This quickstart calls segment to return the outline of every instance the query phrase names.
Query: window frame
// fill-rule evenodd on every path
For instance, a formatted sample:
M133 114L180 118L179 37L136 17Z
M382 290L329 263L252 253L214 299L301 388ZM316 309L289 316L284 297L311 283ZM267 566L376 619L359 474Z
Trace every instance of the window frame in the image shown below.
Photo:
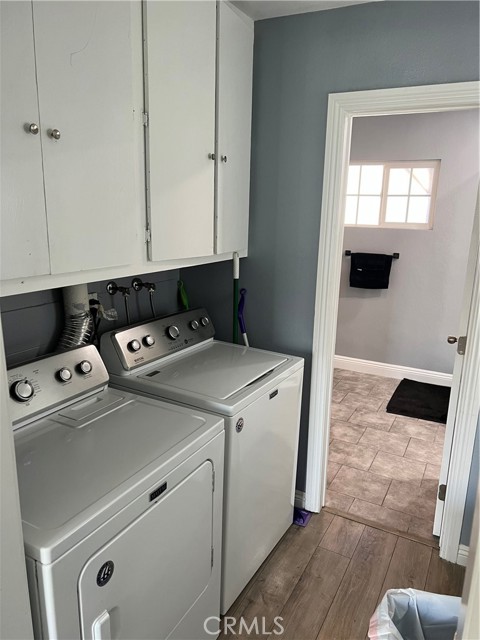
M432 230L433 228L436 206L437 190L441 164L441 159L432 159L434 160L370 161L353 161L349 162L349 166L362 166L379 165L383 166L383 175L382 186L380 196L380 202L379 223L375 225L344 223L344 227L353 228L392 229L407 229ZM396 222L390 223L385 220L388 197L388 186L390 170L398 168L433 168L433 176L430 196L430 202L429 219L427 223ZM358 199L362 194L350 194L345 189L344 214L345 220L346 199L347 195L355 195ZM409 184L409 192L406 196L409 200L411 196ZM358 216L358 202L357 204L357 218Z

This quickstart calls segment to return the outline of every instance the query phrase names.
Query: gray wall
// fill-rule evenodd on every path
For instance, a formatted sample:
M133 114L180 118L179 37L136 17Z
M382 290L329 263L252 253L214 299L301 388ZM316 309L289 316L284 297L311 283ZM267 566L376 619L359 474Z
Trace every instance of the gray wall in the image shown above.
M247 328L252 345L305 356L308 375L311 363L315 291L328 93L336 92L478 80L479 8L476 2L416 2L380 2L262 21L255 23L254 79L249 257L241 261L241 284L248 289ZM198 299L207 299L214 290L218 301L209 308L217 324L228 327L231 321L230 262L181 272ZM308 414L309 374L305 379L297 484L298 489L304 489Z
M350 357L447 373L453 373L455 350L445 341L448 335L457 333L462 302L464 281L479 181L479 110L461 112L358 118L354 121L350 159L354 162L379 162L391 160L419 160L440 159L441 163L433 230L344 228L344 250L379 253L400 252L400 260L393 262L389 290L368 290L349 287L350 258L343 258L337 328L336 354Z
M479 478L480 446L479 438L480 424L480 415L477 424L477 427L474 448L470 471L464 514L460 539L460 543L464 545L469 545L475 507Z
M63 327L63 301L61 289L54 289L28 294L4 297L0 301L7 367L11 367L21 363L54 352ZM177 299L177 281L180 273L176 270L161 273L141 275L143 282L154 282L157 288L154 297L155 312L159 316L175 313L179 309ZM105 309L115 308L118 312L118 320L110 322L102 321L99 329L99 333L127 325L123 299L120 293L110 297L105 288L107 281L88 284L89 293L97 293L100 301ZM152 318L147 290L143 290L137 294L132 290L129 302L131 324ZM120 278L115 281L119 286L130 286L132 278Z

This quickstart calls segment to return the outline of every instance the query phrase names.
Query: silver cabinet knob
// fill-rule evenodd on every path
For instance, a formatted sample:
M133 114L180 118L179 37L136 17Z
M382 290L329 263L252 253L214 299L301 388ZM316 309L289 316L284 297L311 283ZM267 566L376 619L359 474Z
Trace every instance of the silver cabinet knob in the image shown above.
M221 157L221 161L225 163L227 163L228 159L226 155L222 155Z
M453 344L457 343L458 340L457 337L453 336L449 336L447 337L447 341L449 344Z
M209 153L208 156L209 159L214 160L216 159L216 157L215 153Z
M60 131L58 129L54 129L49 131L49 134L53 139L58 140L60 139L61 135Z
M31 134L36 135L39 133L39 127L36 123L32 123L28 126L28 130Z

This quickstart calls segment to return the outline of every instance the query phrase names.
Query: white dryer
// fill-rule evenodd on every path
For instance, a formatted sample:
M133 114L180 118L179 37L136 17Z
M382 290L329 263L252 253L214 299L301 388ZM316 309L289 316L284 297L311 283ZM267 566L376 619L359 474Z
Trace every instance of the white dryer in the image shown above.
M10 392L28 578L36 639L187 639L196 640L213 637L203 628L205 619L218 616L220 607L220 577L224 432L222 418L107 387L108 374L95 346L86 346L9 370ZM214 621L210 621L208 631L214 629Z
M292 523L304 359L213 340L214 328L206 310L201 308L103 335L101 343L102 356L110 373L111 385L208 411L225 418L226 445L225 458L224 513L221 612L225 613Z

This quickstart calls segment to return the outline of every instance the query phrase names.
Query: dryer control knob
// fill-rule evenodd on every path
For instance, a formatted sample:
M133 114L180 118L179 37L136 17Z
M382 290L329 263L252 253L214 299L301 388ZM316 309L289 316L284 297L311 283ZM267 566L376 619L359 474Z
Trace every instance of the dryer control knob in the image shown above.
M86 375L92 371L92 364L87 360L83 360L78 366L79 372L85 375Z
M154 345L155 343L155 339L154 337L150 335L146 335L143 339L143 342L145 346L150 347Z
M167 334L171 339L175 339L179 337L180 336L180 332L178 328L174 325L171 325L167 330Z
M200 320L201 325L204 327L208 326L210 323L209 318L205 316L203 317L201 317Z
M136 352L140 350L141 346L140 342L138 340L134 339L135 340L130 341L127 346L130 351L132 352Z
M60 369L57 373L58 379L62 382L66 382L70 381L72 377L72 373L71 370L66 367Z
M197 320L192 320L189 324L190 328L194 331L195 331L199 328L199 324Z
M32 398L34 394L34 389L32 384L29 380L26 379L15 382L12 386L11 389L11 394L14 399L20 402L26 402Z

